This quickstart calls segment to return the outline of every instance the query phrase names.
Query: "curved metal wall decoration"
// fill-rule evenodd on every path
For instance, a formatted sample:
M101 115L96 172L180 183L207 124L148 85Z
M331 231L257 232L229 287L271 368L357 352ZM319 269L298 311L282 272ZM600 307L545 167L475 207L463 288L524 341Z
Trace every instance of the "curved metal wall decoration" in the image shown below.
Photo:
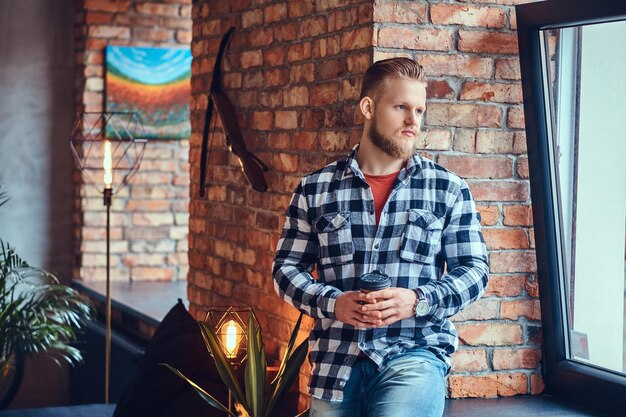
M263 172L270 170L260 159L247 150L246 144L236 118L234 107L224 92L221 77L221 67L225 50L235 28L231 27L222 37L213 70L212 81L210 86L202 139L199 196L204 198L206 189L206 174L210 147L209 138L209 133L215 107L225 131L227 147L239 159L244 175L254 190L264 192L268 189ZM212 130L211 136L216 132Z

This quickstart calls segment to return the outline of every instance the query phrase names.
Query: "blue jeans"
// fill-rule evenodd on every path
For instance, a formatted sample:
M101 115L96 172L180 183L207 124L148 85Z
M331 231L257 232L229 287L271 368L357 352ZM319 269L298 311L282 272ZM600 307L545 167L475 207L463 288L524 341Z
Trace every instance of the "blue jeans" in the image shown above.
M441 417L444 409L445 393L445 375L447 371L447 365L432 353L423 349L416 349L393 357L383 365L383 369L379 372L375 363L367 358L358 358L354 365L349 379L344 388L344 397L342 402L331 402L312 398L309 417Z

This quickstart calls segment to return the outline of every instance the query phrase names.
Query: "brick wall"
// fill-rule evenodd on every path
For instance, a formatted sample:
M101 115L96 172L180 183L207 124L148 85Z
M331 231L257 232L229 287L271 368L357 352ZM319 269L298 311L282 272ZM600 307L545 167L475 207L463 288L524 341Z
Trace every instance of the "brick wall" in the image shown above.
M187 253L189 184L188 164L189 140L160 140L148 142L140 169L128 186L113 198L111 225L111 279L120 281L137 280L185 280L188 268ZM104 50L107 45L151 46L181 47L189 45L191 38L191 0L144 1L134 0L75 0L75 94L76 111L100 112L104 110ZM106 262L104 241L106 218L101 191L81 184L79 174L75 172L76 194L75 228L77 241L74 277L88 281L104 279Z
M301 176L346 153L360 139L361 121L356 109L361 76L372 61L393 56L414 56L424 65L430 79L425 123L430 132L427 141L419 145L425 155L467 178L481 212L491 263L490 285L484 298L454 318L460 335L460 351L456 353L449 388L450 397L492 397L541 392L543 386L539 370L541 335L532 228L514 8L516 0L444 1L371 1L307 0L275 1L235 0L231 2L199 1L193 4L192 133L190 140L191 181L189 275L191 311L199 317L207 306L222 304L253 304L261 320L269 353L276 357L284 347L297 312L274 295L271 278L271 265L289 197ZM225 148L223 135L216 135L211 152L208 199L197 198L201 134L211 72L220 37L231 25L237 27L225 59L224 82L250 149L270 166L268 193L256 193L246 183L235 160ZM308 370L304 366L299 388L304 392Z

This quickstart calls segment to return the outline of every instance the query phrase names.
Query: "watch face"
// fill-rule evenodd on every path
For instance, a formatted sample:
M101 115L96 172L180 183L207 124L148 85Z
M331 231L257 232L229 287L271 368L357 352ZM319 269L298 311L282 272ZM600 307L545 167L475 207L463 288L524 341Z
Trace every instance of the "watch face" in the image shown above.
M421 317L422 316L426 315L428 313L429 307L428 302L424 300L420 300L417 305L416 308L416 314Z

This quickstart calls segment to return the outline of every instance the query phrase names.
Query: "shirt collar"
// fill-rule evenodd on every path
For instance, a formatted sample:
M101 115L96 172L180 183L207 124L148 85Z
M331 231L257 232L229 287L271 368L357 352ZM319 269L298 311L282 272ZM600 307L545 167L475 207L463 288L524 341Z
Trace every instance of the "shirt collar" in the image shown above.
M363 174L356 159L356 156L358 152L359 144L356 144L346 159L346 167L342 175L342 179L348 178L354 175L365 181L364 175ZM422 164L421 159L416 149L413 155L408 161L406 165L399 174L400 182L407 176L411 176L416 173L418 169L421 169Z

